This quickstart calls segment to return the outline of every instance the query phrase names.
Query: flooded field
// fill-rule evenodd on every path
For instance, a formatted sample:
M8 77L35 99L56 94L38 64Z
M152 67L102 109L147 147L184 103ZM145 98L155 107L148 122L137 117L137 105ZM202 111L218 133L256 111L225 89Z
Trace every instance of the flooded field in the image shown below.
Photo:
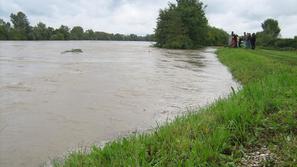
M143 42L74 41L52 42L3 42L0 45L0 167L37 166L51 158L61 155L70 149L110 140L134 131L141 131L155 127L156 122L162 122L186 111L212 102L219 97L227 95L231 90L231 86L237 87L226 67L217 60L214 48L187 51L158 49L150 47L151 43ZM63 52L72 49L82 49L82 53Z

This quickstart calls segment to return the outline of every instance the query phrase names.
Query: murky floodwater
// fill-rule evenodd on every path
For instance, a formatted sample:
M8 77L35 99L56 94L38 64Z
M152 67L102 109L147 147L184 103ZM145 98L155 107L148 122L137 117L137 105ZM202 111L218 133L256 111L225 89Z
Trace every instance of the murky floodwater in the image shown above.
M27 166L37 166L46 161L51 157L59 156L71 148L112 139L132 131L146 129L154 127L157 121L161 121L181 113L189 108L193 108L205 105L220 96L228 94L231 86L237 87L226 67L219 63L212 48L188 51L158 49L149 47L152 43L139 42L69 41L67 42L0 42L0 167ZM70 53L60 53L73 48L81 48L84 52L80 54Z

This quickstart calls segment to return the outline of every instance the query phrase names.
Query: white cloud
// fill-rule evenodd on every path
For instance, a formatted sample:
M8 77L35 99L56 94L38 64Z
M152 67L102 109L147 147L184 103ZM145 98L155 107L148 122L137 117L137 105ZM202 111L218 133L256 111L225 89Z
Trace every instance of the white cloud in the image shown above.
M15 13L20 10L26 13L32 25L41 21L52 27L59 27L61 24L71 26L79 25L87 29L116 33L123 33L127 34L131 33L144 34L153 33L155 27L159 9L167 7L168 0L83 0L0 0L0 17L8 21L10 13ZM297 16L297 12L296 8L297 4L297 0L247 0L201 0L207 5L206 12L210 24L224 29L229 32L234 31L240 34L244 32L255 32L261 30L261 23L267 18L274 18L279 21L282 31L281 33L283 37L292 37L297 34L297 25L296 20ZM173 2L176 0L169 0Z

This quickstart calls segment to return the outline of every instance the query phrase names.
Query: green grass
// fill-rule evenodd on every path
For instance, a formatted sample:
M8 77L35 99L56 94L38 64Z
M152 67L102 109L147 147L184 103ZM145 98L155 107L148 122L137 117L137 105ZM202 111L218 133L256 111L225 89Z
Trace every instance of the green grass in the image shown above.
M217 51L221 62L228 66L234 77L243 84L243 88L235 94L230 95L227 99L221 99L212 105L197 112L190 113L184 116L178 117L172 122L160 127L150 134L140 134L117 140L107 144L104 148L93 147L90 153L80 152L72 153L66 157L64 161L55 163L55 166L75 167L90 166L235 166L240 165L241 160L245 153L249 152L265 146L272 152L277 155L277 160L272 160L269 164L280 166L293 166L297 164L297 56L297 52L291 52L264 50L252 50L221 48Z

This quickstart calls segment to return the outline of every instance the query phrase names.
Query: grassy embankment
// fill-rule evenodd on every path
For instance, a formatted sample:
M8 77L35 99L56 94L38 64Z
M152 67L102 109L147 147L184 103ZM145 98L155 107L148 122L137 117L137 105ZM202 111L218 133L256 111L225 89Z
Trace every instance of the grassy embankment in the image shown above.
M143 134L126 138L109 143L102 149L94 147L91 152L87 154L80 152L70 154L62 164L56 164L56 166L178 166L236 166L241 164L245 154L252 153L265 147L274 155L274 158L265 160L266 165L287 166L294 166L297 162L297 52L285 52L277 51L232 49L222 48L218 50L219 60L229 67L235 78L243 84L243 89L236 93L231 95L226 99L222 99L210 106L198 112L195 112L178 118L174 121L157 129L152 134Z

